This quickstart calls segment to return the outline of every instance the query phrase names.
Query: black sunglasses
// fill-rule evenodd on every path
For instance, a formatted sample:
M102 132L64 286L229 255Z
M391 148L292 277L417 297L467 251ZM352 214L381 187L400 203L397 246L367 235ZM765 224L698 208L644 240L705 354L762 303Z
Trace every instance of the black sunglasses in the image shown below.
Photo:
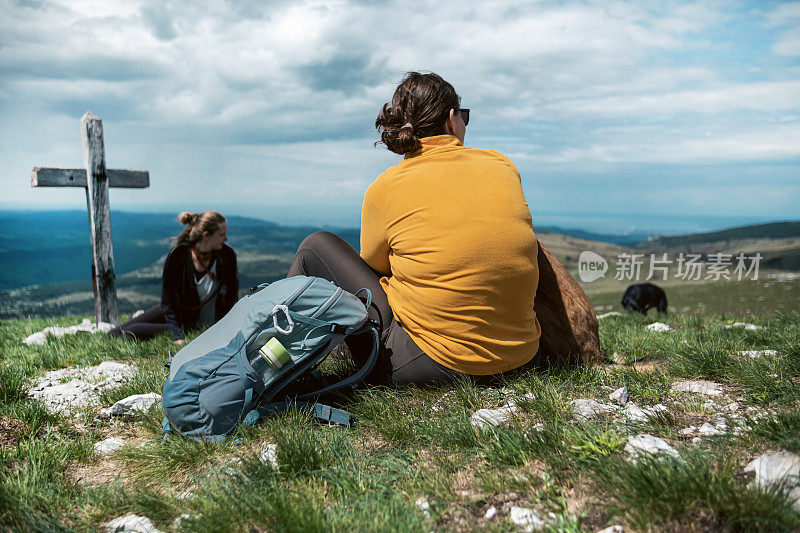
M469 122L470 113L470 109L465 109L463 108L459 110L460 114L465 126L467 126Z

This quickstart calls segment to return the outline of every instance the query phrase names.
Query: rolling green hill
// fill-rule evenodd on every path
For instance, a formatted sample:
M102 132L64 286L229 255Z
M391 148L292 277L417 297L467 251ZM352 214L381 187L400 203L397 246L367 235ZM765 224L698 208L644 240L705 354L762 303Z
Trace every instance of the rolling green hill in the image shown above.
M779 240L800 238L800 221L786 221L730 228L721 231L674 236L660 236L637 243L634 247L651 249L658 248L671 248L714 243L734 243L738 241L755 240Z

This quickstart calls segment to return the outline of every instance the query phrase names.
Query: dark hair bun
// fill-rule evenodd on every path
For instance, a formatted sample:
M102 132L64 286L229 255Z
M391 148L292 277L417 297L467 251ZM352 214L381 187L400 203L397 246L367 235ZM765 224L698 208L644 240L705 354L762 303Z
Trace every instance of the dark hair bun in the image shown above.
M187 212L183 212L178 215L178 219L180 223L186 225L190 225L195 223L198 217L196 213Z
M394 93L391 104L384 104L375 122L376 129L380 132L380 142L386 145L389 150L402 155L422 149L421 138L450 133L445 126L451 109L456 110L460 109L460 99L453 86L434 73L422 74L418 72L408 72Z
M393 108L387 103L383 107L376 121L375 125L381 132L381 142L386 145L389 150L395 153L402 155L421 149L420 139L416 136L414 128L410 122L406 122L399 107Z

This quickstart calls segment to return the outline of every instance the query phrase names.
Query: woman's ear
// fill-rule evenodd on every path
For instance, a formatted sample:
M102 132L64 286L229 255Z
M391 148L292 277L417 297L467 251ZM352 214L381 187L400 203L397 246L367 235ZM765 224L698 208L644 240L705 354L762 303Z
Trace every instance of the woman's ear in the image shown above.
M454 113L455 113L454 109L450 109L448 118L446 120L445 127L446 125L446 130L449 134L454 135L455 131L454 124Z

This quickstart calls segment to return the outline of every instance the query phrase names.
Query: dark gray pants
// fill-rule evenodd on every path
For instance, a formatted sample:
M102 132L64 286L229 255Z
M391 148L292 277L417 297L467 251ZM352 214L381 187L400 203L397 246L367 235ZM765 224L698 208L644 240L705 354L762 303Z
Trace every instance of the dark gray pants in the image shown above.
M434 361L418 347L394 317L385 292L380 284L380 275L369 267L352 247L338 236L329 232L321 231L309 235L299 246L288 276L305 275L321 277L352 293L362 288L370 289L373 303L368 311L369 317L381 325L383 349L383 356L369 380L374 383L412 384L421 385L454 381L466 375L447 368ZM371 349L370 338L364 337L349 337L347 344L357 364L366 359Z
M162 306L159 304L147 309L143 314L124 323L114 328L107 333L111 336L124 337L140 340L152 339L160 333L169 331L169 327Z
M432 359L417 346L394 316L385 292L380 284L380 275L365 263L358 253L346 242L336 235L325 231L310 234L300 245L288 274L289 278L296 275L309 275L323 278L352 293L356 293L361 288L368 288L372 294L372 305L368 311L369 317L381 325L383 349L383 356L369 381L373 383L424 385L438 383L448 383L466 379L482 385L496 384L503 377L533 367L538 358L534 357L532 361L520 368L501 374L486 376L471 376L445 367ZM348 337L347 344L356 363L360 364L370 354L371 342L368 337Z

